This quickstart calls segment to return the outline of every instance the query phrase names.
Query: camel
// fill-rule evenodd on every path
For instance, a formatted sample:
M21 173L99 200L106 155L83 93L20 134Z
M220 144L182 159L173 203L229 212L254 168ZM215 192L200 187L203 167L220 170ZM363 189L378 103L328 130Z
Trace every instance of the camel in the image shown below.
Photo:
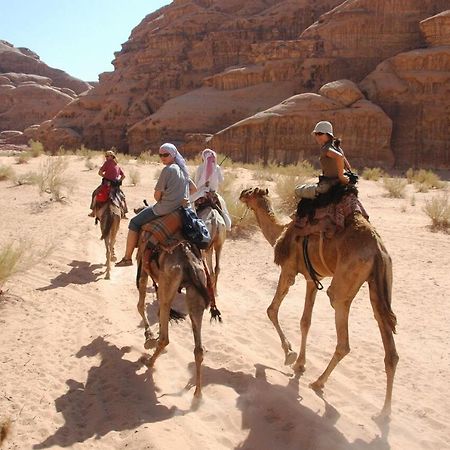
M351 302L364 282L368 282L371 305L380 331L385 353L385 367L387 382L384 404L380 416L387 417L391 411L392 390L396 367L399 359L396 349L393 335L396 325L396 317L391 308L392 272L391 259L379 236L371 224L360 213L355 213L346 219L346 226L344 230L335 234L330 240L316 235L310 235L308 250L310 260L320 279L332 276L332 281L327 293L335 313L335 320L337 339L336 349L326 369L310 387L317 391L322 390L329 376L340 360L349 353L348 319ZM293 365L294 372L298 374L305 370L307 336L310 327L312 312L318 288L307 270L302 249L303 238L294 232L295 228L281 223L275 215L266 189L255 188L243 190L239 199L253 211L263 234L270 244L275 247L275 262L281 266L281 271L276 292L267 312L269 318L278 332L285 355L285 365ZM281 304L298 273L302 274L307 282L304 308L300 323L301 335L301 344L298 358L278 321L278 312Z
M173 247L161 249L156 261L152 260L149 264L144 264L145 251L140 248L138 254L137 286L139 291L139 301L137 307L144 323L146 340L144 345L146 349L155 348L153 355L145 361L147 367L152 368L157 358L169 343L169 333L168 326L170 318L173 314L171 306L176 294L182 287L186 287L186 299L194 337L194 355L196 367L196 385L194 397L201 398L201 366L203 359L203 350L201 338L202 317L204 311L209 305L212 319L220 319L220 313L215 306L212 290L199 250L185 241L181 236L174 236L178 241ZM146 314L145 301L148 279L149 275L158 285L156 293L159 306L159 337L155 338L153 334ZM182 318L180 314L175 312L176 318Z
M200 218L205 222L211 237L211 242L208 248L203 252L209 272L211 276L215 295L217 295L217 282L220 271L220 259L222 248L226 238L226 226L224 220L219 211L210 206L206 206L197 213ZM213 268L213 256L215 256L215 265Z
M116 258L114 248L115 243L120 224L122 213L119 207L113 204L112 200L109 200L95 209L96 219L100 221L101 235L101 239L105 241L106 255L106 266L105 279L109 280L110 278L111 262L116 261Z

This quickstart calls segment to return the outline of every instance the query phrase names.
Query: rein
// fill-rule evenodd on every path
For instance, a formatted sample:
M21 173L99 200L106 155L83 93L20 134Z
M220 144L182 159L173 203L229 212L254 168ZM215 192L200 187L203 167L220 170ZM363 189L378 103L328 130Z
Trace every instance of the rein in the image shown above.
M302 246L303 250L303 255L306 268L311 278L315 285L318 290L322 290L323 286L318 278L322 276L321 275L315 271L314 267L313 267L308 254L308 248L309 236L305 236L303 240Z

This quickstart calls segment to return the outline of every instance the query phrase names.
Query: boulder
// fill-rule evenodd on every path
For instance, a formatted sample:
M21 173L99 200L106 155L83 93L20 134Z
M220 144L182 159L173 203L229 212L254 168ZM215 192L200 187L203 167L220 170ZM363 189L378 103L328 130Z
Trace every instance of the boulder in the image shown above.
M425 37L426 42L430 46L450 46L450 9L443 12L434 16L428 18L420 22L420 27Z

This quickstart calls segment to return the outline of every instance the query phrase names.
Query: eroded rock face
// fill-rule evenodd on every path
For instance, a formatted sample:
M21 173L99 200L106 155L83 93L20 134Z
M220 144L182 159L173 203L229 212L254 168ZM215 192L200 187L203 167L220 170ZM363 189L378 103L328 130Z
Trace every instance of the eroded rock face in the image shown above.
M321 120L330 120L334 125L335 135L342 139L342 145L351 164L358 166L369 165L391 167L394 159L390 146L390 139L392 128L392 122L382 109L367 100L355 84L348 80L342 80L322 87L321 92L326 95L307 93L294 96L276 106L237 123L214 135L207 144L216 151L230 155L234 159L249 162L255 162L261 159L265 162L276 161L283 163L296 163L305 159L316 160L318 156L318 146L311 134L315 124ZM348 101L353 97L354 101Z
M247 120L260 121L260 111L271 111L270 107L277 104L276 113L266 127L245 144L247 160L270 159L280 156L280 161L297 161L293 151L285 150L285 129L298 126L299 117L286 123L282 117L284 110L278 106L288 97L290 105L298 94L317 91L324 86L318 97L302 97L302 101L320 98L338 105L339 117L345 117L344 130L352 148L352 137L348 137L349 124L370 124L372 119L380 130L381 138L364 133L362 137L372 139L361 151L371 153L360 158L366 164L371 161L387 166L392 164L393 157L386 136L390 127L372 97L369 103L349 82L358 83L386 59L403 52L425 47L426 43L419 24L431 16L444 20L439 14L448 7L448 0L316 0L248 0L176 0L170 5L146 17L135 29L114 60L115 72L102 74L98 86L63 109L50 123L51 133L40 133L46 146L55 148L68 143L57 140L70 130L86 145L93 148L115 147L133 153L156 147L164 141L174 141L180 145L186 140L186 133L213 134L223 129L237 131ZM305 146L304 155L312 155L314 142L310 143L308 135L302 138ZM318 108L318 115L299 127L306 131L315 120L321 120L322 109ZM398 116L393 108L391 119L401 128L403 110ZM345 85L327 86L332 81L345 79ZM433 25L433 29L446 30L444 25Z
M391 145L395 154L396 166L405 168L412 167L439 168L448 169L450 165L450 145L448 136L450 127L450 46L441 46L432 48L416 50L400 54L387 60L378 66L376 70L364 79L359 85L370 100L380 105L387 114L394 119L393 131Z
M420 26L423 33L427 42L428 46L450 46L450 9L443 12L420 22Z
M88 84L72 77L60 70L54 69L40 61L38 56L29 49L16 48L5 41L0 41L0 130L15 130L22 131L32 125L40 123L53 117L76 97L78 93L90 88ZM13 137L7 139L4 135L2 139L12 143ZM24 133L22 140L26 142L27 137ZM15 141L20 140L19 137L14 137Z

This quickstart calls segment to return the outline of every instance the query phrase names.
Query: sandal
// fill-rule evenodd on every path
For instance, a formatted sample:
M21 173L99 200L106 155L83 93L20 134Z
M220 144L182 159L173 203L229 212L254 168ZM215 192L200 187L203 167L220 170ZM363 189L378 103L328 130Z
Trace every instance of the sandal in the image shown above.
M119 262L114 265L117 267L119 267L132 266L133 264L131 259L122 258Z

